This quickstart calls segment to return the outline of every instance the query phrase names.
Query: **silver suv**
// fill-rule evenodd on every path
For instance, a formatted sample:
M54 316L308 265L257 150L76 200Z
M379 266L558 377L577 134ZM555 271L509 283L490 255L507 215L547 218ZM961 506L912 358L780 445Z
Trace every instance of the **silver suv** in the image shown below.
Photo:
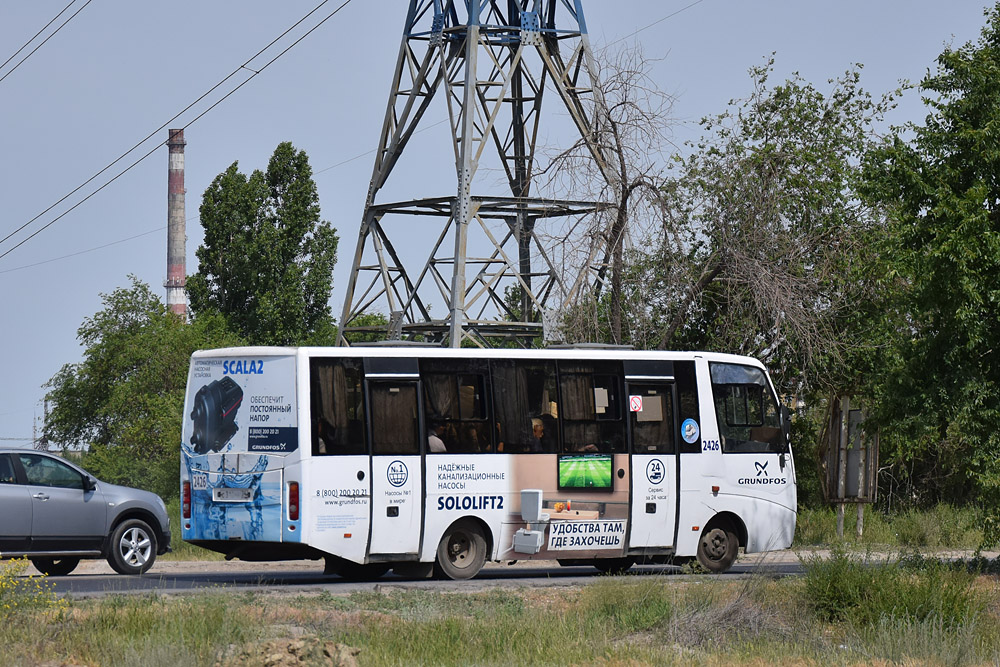
M156 556L169 550L171 536L168 516L162 499L152 492L100 482L76 465L50 453L21 449L0 449L0 559L27 557L38 570L47 575L67 575L76 567L81 559L105 558L115 571L122 574L142 574L154 564Z

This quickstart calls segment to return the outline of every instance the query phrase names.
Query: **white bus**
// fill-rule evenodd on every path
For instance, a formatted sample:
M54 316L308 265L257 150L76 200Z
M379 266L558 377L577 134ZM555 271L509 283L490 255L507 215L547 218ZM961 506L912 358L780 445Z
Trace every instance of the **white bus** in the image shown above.
M788 439L788 410L780 406L763 364L751 358L723 354L622 351L618 349L479 350L398 346L337 348L235 348L195 352L191 361L184 413L181 463L182 539L240 560L325 559L326 571L350 578L374 578L392 569L403 576L475 577L486 561L549 560L621 572L636 562L679 563L696 558L708 570L721 573L732 565L741 546L748 553L788 548L792 540L796 515L795 472Z

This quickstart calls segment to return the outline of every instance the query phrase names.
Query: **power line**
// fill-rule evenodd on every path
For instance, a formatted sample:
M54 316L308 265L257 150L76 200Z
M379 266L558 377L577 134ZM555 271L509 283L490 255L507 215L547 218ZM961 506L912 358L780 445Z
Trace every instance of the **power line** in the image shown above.
M254 74L187 125L189 126L195 122L258 74L347 5L351 0L345 2L304 35L259 70L251 70L247 65L323 6L331 0L325 0L292 26L208 91L115 160L93 176L84 183L34 218L0 240L0 244L7 240L69 197L77 192L97 177L144 143L174 120L210 94L234 75L244 68ZM152 230L85 250L38 262L31 264L0 271L1 274L27 269L92 252L140 238L153 233L159 232L167 227L163 226ZM608 43L609 46L634 36L687 10L699 4L705 0L698 0L623 37ZM359 154L330 166L314 172L315 176L321 174L375 153L374 149ZM77 204L77 206L85 201L150 155L152 153L148 153L141 158L99 189ZM422 128L416 132L418 134L431 129L445 122L449 119L444 119L430 126ZM32 237L29 237L0 256L1 259ZM43 230L57 220L73 210L74 206L44 227L39 232ZM77 0L73 0L70 4L45 27L52 23ZM14 58L23 48L9 58L7 62ZM153 152L163 144L154 147Z
M324 0L320 4L206 92L128 150L62 198L0 240L0 244L5 242L75 194L134 151L241 71L245 70L253 73L201 113L184 125L184 129L192 125L248 83L352 2L352 0L346 0L323 19L258 69L250 69L248 65L320 9L332 0ZM2 259L87 201L151 155L167 141L162 141L84 198L0 255Z
M0 270L0 274L8 273L35 267L59 261L110 247L150 235L165 230L166 225L135 235L122 239L87 249L65 255L9 269Z
M607 47L612 45L630 38L671 18L705 1L703 0L697 0L677 10L666 16L643 27L625 36L608 43Z
M314 176L336 168L342 166L366 156L376 153L378 149L373 149L368 151L358 154L351 158L344 160L333 165L314 172ZM414 134L418 134L422 133L449 121L449 119L445 118L431 125L416 131Z
M0 82L2 82L55 35L67 24L88 6L93 0L87 0L83 5L52 32L39 44L23 58L19 61L5 74L0 78ZM77 0L72 0L68 5L16 52L6 61L0 66L0 70L5 66L22 51L67 10Z
M61 11L33 36L2 64L0 64L0 69L6 66L9 62L15 58L37 38L41 34L76 2L76 0L71 0Z
M290 27L244 63L175 115L138 142L79 186L61 198L53 204L0 240L0 244L2 244L75 194L160 132L175 120L211 94L243 69L251 62L267 50L319 9L331 0L324 0L323 2ZM133 163L126 171L137 164ZM11 251L0 255L1 258ZM156 146L154 150L159 147L162 143Z

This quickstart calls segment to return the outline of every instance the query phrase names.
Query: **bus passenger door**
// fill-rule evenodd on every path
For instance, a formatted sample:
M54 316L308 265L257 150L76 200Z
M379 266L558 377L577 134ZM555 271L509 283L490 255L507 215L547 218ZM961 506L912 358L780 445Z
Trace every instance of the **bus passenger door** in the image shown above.
M675 439L677 432L675 421L676 405L674 383L664 382L627 383L630 418L631 474L631 512L629 548L669 548L675 545L676 522L678 509L677 476L678 459Z
M372 453L372 516L369 555L416 555L419 551L422 527L423 487L419 395L419 381L412 379L369 380L367 384Z

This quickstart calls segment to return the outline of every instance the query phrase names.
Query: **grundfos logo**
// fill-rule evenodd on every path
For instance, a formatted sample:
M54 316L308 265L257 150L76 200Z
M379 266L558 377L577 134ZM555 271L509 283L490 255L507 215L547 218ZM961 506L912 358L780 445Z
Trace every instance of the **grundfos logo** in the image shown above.
M767 470L768 460L762 463L758 461L754 461L756 476L743 478L738 479L738 484L743 485L783 485L787 484L787 479L783 477L770 477Z

